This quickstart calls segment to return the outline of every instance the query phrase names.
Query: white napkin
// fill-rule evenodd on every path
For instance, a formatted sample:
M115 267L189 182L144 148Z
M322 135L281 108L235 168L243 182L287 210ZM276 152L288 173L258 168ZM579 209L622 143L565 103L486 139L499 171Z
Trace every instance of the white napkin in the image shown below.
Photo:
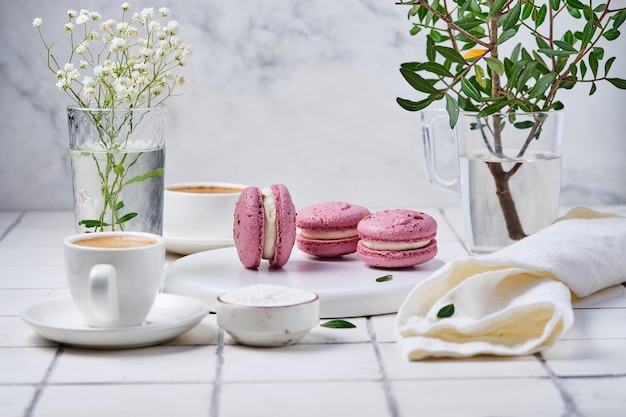
M403 353L410 361L430 357L467 357L482 354L505 355L522 355L534 353L550 346L573 324L572 301L626 281L626 219L581 208L576 208L547 228L499 251L488 255L465 258L448 263L411 291L399 309L398 320L399 343ZM438 311L452 303L455 312L449 317L437 318Z

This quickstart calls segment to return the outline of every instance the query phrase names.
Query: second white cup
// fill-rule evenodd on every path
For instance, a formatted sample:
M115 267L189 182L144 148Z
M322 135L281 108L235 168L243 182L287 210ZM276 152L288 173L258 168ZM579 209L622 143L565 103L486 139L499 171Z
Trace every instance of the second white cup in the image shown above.
M232 230L234 210L238 197L246 186L241 184L218 182L192 182L171 184L165 186L164 201L164 214L163 235L168 238L199 240L232 238Z

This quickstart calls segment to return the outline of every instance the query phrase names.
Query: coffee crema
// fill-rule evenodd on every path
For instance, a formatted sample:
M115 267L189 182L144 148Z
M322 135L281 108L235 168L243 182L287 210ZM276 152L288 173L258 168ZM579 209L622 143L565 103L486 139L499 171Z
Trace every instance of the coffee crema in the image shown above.
M168 190L176 192L194 193L201 194L212 194L235 193L239 193L244 190L240 187L223 186L213 185L199 185L195 186L183 186L168 188Z
M72 242L75 245L87 247L102 248L132 248L153 245L159 243L155 240L147 237L139 236L130 236L126 235L122 236L110 236L98 236L86 238Z

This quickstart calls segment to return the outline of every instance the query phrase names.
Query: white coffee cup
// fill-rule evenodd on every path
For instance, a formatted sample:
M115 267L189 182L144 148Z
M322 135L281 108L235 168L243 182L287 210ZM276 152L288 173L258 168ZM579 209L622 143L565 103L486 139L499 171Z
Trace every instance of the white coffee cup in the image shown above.
M158 294L164 267L165 247L163 238L155 234L136 232L121 232L86 233L70 236L64 239L64 254L66 275L71 295L82 316L91 327L111 327L138 326L144 322L154 303Z
M219 239L232 238L234 209L237 199L246 185L222 182L190 182L170 184L165 187L164 198L164 210L163 233L166 238L172 238L196 240Z

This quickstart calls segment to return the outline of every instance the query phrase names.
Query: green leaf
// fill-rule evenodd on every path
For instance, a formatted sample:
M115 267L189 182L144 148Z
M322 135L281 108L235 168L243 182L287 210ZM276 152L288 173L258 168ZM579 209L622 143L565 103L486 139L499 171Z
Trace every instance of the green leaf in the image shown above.
M626 20L626 10L622 10L622 11L616 13L613 17L614 21L613 22L612 29L617 30Z
M485 78L485 73L482 67L478 65L477 64L474 68L475 72L475 77L476 81L482 88L486 88L487 87Z
M625 79L615 78L607 78L606 80L616 87L620 89L626 89L626 81Z
M504 64L499 59L491 57L485 57L485 61L486 61L488 67L493 71L497 73L502 76L504 73L505 67L504 69Z
M432 73L438 75L445 77L453 77L453 74L441 64L434 62L424 62L416 66L416 71L427 71Z
M510 103L510 100L506 99L505 99L487 106L478 112L477 117L483 117L491 115L497 113Z
M517 33L517 29L513 28L506 30L499 36L497 42L499 45L514 37Z
M548 49L542 48L538 48L538 52L542 53L548 56L560 57L564 56L568 56L574 54L575 52L559 50Z
M459 115L459 106L457 102L453 97L446 93L446 109L449 116L449 123L451 128L453 129L457 122Z
M578 51L572 46L568 43L564 41L558 40L554 40L554 44L556 45L563 50L575 53Z
M608 29L603 35L607 40L611 41L616 39L620 36L620 32L618 30L612 29Z
M125 169L123 165L124 164L117 164L115 165L114 165L113 169L116 175L121 176L124 174Z
M130 213L129 213L123 216L117 220L117 223L120 224L124 223L136 217L138 214L134 212Z
M445 58L453 62L461 64L465 64L467 63L461 54L454 49L449 47L446 47L439 45L433 47L435 51L441 55Z
M417 102L400 98L398 97L396 100L399 105L403 108L408 111L418 111L423 109L429 106L432 102L437 99L432 96L428 98Z
M592 82L591 87L589 93L590 96L594 94L596 92L597 88L596 83L594 82Z
M124 205L123 201L119 201L112 209L113 211L117 211L121 210L124 206Z
M426 43L426 55L428 60L432 62L434 62L436 57L435 44L434 40L429 36L427 36Z
M506 32L514 28L517 24L522 10L521 6L521 2L518 2L510 11L503 16L504 20L502 22L502 28L504 32ZM505 41L499 42L501 43Z
M440 309L437 314L438 319L439 318L446 318L450 317L454 314L455 310L454 304L448 304Z
M497 0L490 6L489 16L492 16L500 12L508 0Z
M126 186L130 184L141 182L150 178L161 176L162 176L164 172L164 168L157 168L146 173L132 178L126 182L125 182L124 186Z
M535 98L541 96L552 84L556 80L557 74L551 73L543 76L539 79L529 93L529 98Z
M389 281L393 279L393 275L389 274L377 278L376 281L377 282L384 282Z
M568 6L577 9L583 9L587 7L578 0L568 0L567 2Z
M416 24L414 24L410 30L409 33L411 36L414 36L418 34L422 29L422 27Z
M550 6L552 9L553 10L558 10L560 5L560 0L550 0Z
M109 224L102 222L99 220L82 220L77 224L85 226L87 228L91 228L109 226Z
M336 319L338 320L333 320L320 324L321 327L331 328L338 329L352 328L356 328L356 325L348 321L344 320Z
M588 59L589 65L591 70L594 77L597 77L598 65L599 65L598 60L595 54L594 53L590 53Z
M581 60L580 63L581 79L584 79L585 76L587 71L587 67L584 61Z
M581 40L582 44L581 46L581 50L585 48L591 41L595 32L596 28L596 26L591 22L587 22L582 33L582 37Z
M514 123L514 126L518 129L528 129L533 127L535 122L528 120L526 121L525 121Z
M605 76L607 76L614 61L615 61L616 57L611 57L606 61L604 70L605 74ZM581 64L583 64L583 61L581 61Z
M480 93L467 79L463 78L461 80L462 90L468 97L477 101L480 101Z
M439 92L431 84L422 77L413 71L408 70L404 68L400 68L400 72L407 82L416 90L431 94Z
M528 19L531 15L534 8L533 4L529 2L525 3L522 10L521 19L524 20Z

